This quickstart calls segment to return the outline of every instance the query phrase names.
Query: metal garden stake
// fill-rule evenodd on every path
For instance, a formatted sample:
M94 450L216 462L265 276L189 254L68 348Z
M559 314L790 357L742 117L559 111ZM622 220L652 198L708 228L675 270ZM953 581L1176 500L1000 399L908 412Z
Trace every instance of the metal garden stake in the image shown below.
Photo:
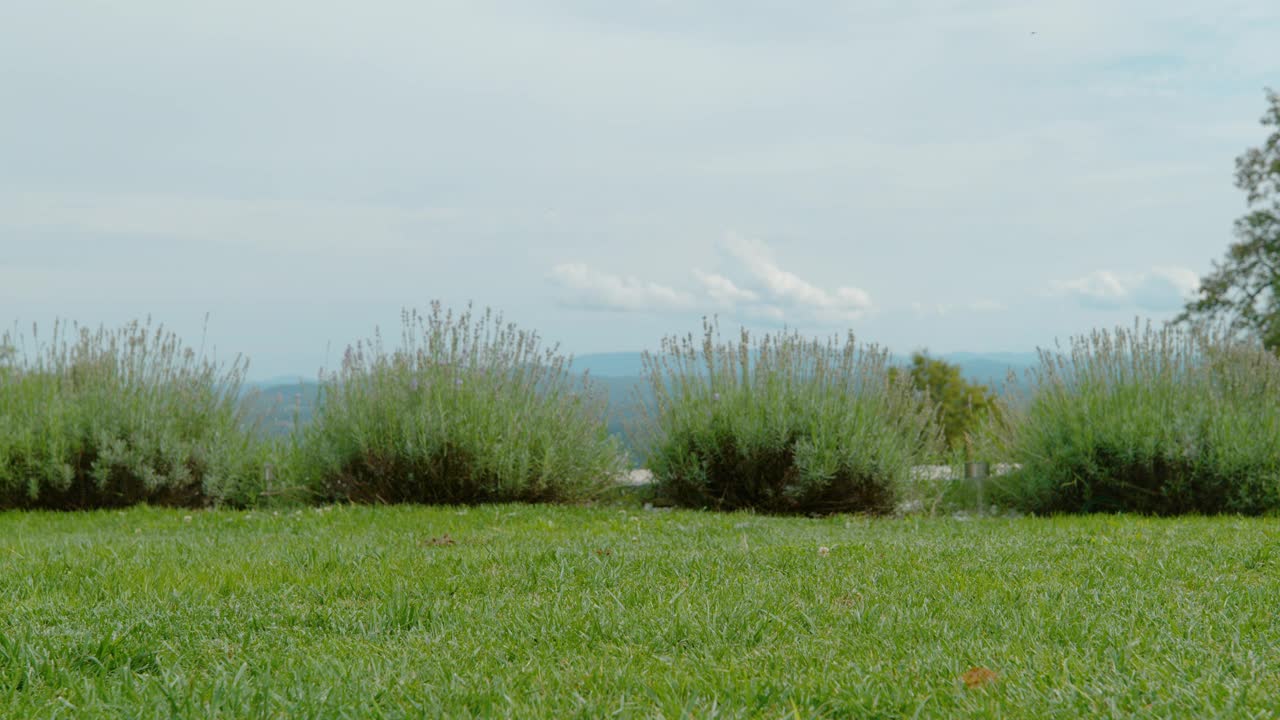
M984 514L984 490L985 480L988 476L989 466L988 462L965 462L965 479L972 482L976 489L977 497L977 512L980 516Z

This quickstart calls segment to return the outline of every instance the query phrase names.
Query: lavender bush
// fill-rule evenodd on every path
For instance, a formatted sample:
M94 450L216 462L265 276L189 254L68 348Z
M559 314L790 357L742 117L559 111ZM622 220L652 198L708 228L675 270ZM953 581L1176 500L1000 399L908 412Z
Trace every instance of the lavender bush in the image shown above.
M1021 471L997 480L995 489L1004 500L1025 510L1037 512L1137 512L1153 514L1222 513L1258 514L1280 510L1280 359L1258 345L1212 329L1152 328L1148 326L1097 332L1071 341L1066 351L1040 353L1040 365L1029 373L1029 389L987 433L987 454L1021 464Z
M256 442L254 429L244 424L239 391L248 362L238 357L226 367L200 357L161 326L152 327L149 319L145 324L134 322L114 331L56 324L46 344L33 326L30 339L8 331L0 340L0 507L36 507L66 509L119 506L142 502L184 505L223 503L242 505L256 501L264 448Z
M586 381L572 382L567 360L554 349L540 349L538 335L518 329L487 310L477 318L469 307L457 315L434 302L428 315L409 310L403 313L401 346L388 352L379 334L348 349L339 371L321 377L321 393L313 422L299 433L294 471L322 498L371 502L471 503L510 501L582 501L612 486L623 469L623 452L606 431L603 399L591 396Z
M843 341L809 341L792 332L752 340L744 329L738 343L721 342L715 323L707 322L700 344L691 336L664 339L661 353L644 355L645 370L657 400L648 420L648 458L660 491L681 505L729 510L748 507L778 513L888 512L908 489L910 468L941 450L939 429L932 424L933 409L929 400L914 393L905 372L891 377L888 352L875 346L859 346L851 334Z

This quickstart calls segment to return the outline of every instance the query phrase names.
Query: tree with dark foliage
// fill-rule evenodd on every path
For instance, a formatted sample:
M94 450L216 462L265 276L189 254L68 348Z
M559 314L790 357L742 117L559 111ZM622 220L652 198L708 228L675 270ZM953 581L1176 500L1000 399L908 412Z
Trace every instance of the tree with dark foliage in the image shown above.
M923 352L915 352L909 370L912 386L926 396L934 405L937 423L941 426L947 446L953 449L964 448L968 438L989 414L1000 412L999 402L994 392L986 385L966 381L961 374L960 367L936 358L932 358ZM896 376L898 369L893 367L890 371L891 377Z
M1280 351L1280 93L1268 89L1267 96L1269 107L1261 122L1274 130L1261 147L1250 148L1236 160L1236 185L1247 194L1249 212L1235 222L1235 232L1238 240L1229 247L1225 261L1214 263L1213 270L1202 279L1198 294L1172 322L1226 321L1233 330L1259 338L1267 349Z

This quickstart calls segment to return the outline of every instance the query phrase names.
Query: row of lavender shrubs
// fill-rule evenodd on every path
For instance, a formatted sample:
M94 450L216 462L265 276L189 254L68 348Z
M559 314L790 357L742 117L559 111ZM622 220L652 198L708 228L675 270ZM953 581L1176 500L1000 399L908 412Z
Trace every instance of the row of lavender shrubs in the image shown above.
M946 456L934 405L912 387L908 373L891 373L890 353L849 336L821 341L786 332L724 340L715 322L707 322L700 336L671 337L643 360L652 398L638 424L658 493L681 506L780 513L889 512L922 491L912 467L942 460L982 459L1013 463L1020 469L990 482L990 499L1027 512L1266 513L1280 509L1280 359L1248 341L1213 330L1135 326L1075 339L1066 350L1042 351L1039 366L1009 388L1004 406L971 434L963 457ZM0 340L0 508L80 509L135 504L252 506L272 502L586 502L605 497L628 468L627 456L605 427L605 399L552 347L490 312L447 311L436 302L424 313L405 311L398 346L388 349L379 334L348 349L338 370L323 374L315 418L286 439L266 440L247 420L242 391L247 361L220 363L192 350L149 320L114 330L56 326L51 337L6 333Z

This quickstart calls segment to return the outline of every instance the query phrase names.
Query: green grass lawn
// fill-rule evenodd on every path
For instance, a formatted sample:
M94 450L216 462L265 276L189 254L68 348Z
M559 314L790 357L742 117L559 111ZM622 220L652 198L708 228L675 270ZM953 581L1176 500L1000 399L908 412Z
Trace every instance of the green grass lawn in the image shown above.
M145 508L88 514L6 513L0 515L0 710L3 717L618 717L1183 716L1273 717L1280 708L1280 528L1274 520L1109 517L963 521L769 518L751 515L503 505L473 508L339 507L320 510L183 512ZM993 670L994 681L969 689L961 676L974 666Z

